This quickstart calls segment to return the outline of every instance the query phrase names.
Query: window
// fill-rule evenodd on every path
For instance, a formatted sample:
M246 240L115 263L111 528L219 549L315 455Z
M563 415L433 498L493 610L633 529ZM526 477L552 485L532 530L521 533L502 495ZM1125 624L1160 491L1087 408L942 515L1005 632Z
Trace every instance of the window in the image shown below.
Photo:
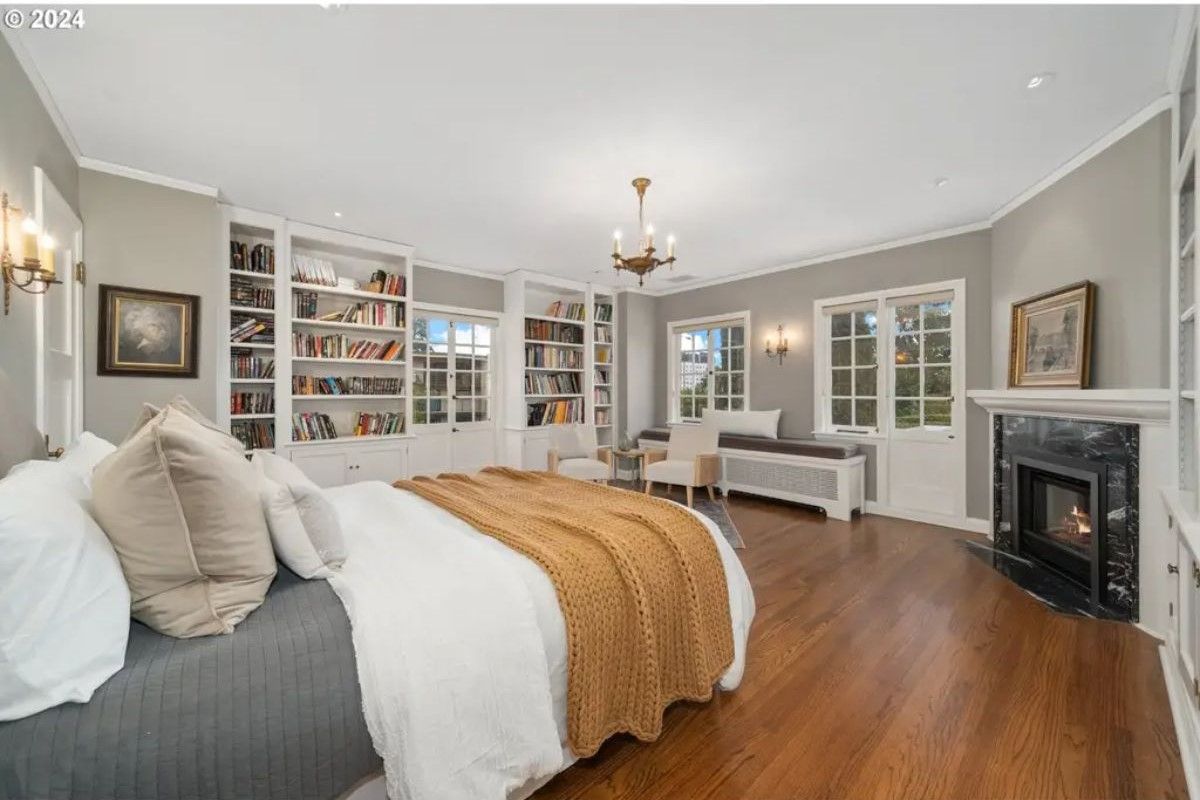
M953 346L951 329L952 301L946 296L917 300L902 298L888 304L891 310L893 349L893 391L894 426L896 430L949 428L952 423L953 380L952 353Z
M490 324L468 320L418 315L413 322L413 422L418 425L431 424L485 422L490 420L490 390L491 348L494 326Z
M674 367L671 379L672 421L699 421L707 408L722 410L743 410L747 408L748 380L748 363L746 353L746 336L747 320L744 314L738 317L673 323L671 327L671 350Z
M878 428L878 336L877 313L875 305L861 308L843 310L829 314L829 414L832 425L837 428L872 432Z

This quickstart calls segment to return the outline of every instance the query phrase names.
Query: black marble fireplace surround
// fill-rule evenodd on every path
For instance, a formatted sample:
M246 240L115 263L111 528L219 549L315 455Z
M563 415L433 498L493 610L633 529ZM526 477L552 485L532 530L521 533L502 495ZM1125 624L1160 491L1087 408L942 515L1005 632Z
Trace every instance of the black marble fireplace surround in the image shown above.
M1139 428L1135 425L998 414L993 419L994 549L1006 557L994 559L997 567L1050 604L1110 618L1136 621L1138 617L1138 482ZM1060 598L1047 597L1040 589L1050 585ZM1021 568L1012 568L1019 559Z

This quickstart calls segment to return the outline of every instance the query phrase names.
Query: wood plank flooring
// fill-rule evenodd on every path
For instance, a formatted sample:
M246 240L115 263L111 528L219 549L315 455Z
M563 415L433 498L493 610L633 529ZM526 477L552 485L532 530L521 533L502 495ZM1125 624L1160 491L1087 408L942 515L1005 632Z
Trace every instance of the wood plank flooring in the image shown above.
M668 710L662 737L650 744L624 737L609 741L596 757L573 766L535 795L536 800L623 798L642 800L789 800L827 798L1186 798L1186 787L1155 641L1130 625L1055 615L963 549L964 532L875 516L842 523L796 506L734 495L729 509L749 547L740 553L755 590L758 607L743 686L706 704L679 704Z

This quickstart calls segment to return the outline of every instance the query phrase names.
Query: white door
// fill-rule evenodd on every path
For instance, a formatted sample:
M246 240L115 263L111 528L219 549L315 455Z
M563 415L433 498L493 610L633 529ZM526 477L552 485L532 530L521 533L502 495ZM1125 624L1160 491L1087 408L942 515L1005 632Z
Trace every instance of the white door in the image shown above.
M956 289L928 295L888 299L886 356L887 410L890 433L888 448L888 506L913 512L958 517L965 517L965 408L962 400L964 383L962 351L964 345L961 291Z
M493 387L496 322L492 320L418 312L413 326L413 431L417 438L410 450L412 475L429 475L444 472L474 472L484 466L496 463L496 431L493 415Z
M82 262L83 228L81 221L41 169L35 170L35 215L49 241L44 242L53 253L54 266L61 284L52 285L46 293L38 297L35 307L38 361L36 370L37 426L47 435L50 451L68 445L83 429L83 355L82 351L83 299L83 284L76 279L76 264Z

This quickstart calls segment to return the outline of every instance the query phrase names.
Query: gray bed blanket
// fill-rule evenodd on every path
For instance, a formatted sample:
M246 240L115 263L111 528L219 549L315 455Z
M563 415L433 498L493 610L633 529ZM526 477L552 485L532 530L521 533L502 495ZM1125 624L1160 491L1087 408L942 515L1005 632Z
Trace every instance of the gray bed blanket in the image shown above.
M125 666L99 689L88 704L66 704L21 720L0 723L0 800L163 800L193 798L200 800L330 800L382 768L365 725L349 621L339 600L324 580L303 581L280 564L278 576L263 605L229 635L182 640L159 635L139 623L132 623Z

